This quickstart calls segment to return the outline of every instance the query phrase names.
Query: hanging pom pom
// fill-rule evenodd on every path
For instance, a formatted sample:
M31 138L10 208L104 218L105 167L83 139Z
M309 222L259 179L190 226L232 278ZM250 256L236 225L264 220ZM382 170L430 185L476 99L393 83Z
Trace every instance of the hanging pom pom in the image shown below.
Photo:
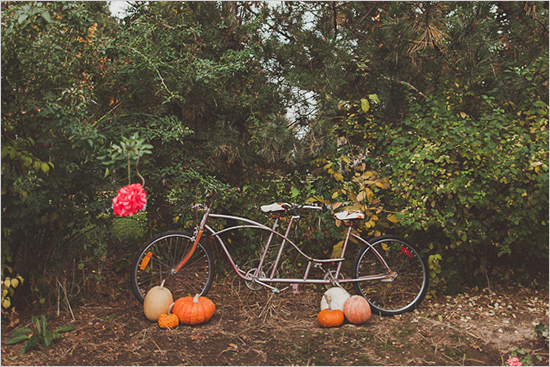
M146 193L141 184L131 184L121 188L118 192L117 196L113 200L113 204L114 214L122 217L127 216L131 216L135 214L144 209L147 201L147 197Z

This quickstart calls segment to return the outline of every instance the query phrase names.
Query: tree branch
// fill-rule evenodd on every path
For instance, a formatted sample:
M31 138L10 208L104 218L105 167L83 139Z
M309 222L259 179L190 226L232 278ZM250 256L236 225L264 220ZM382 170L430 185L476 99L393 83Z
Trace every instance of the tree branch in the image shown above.
M404 85L407 86L412 89L426 99L429 97L427 96L412 85L410 83L403 81L396 80L398 81L396 81L386 76L381 74L382 77L387 80L396 82Z

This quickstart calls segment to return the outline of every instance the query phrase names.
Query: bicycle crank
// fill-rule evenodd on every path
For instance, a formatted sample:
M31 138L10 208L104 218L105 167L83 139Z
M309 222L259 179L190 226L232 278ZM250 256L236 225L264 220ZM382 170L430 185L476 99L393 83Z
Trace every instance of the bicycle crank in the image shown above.
M255 276L257 269L251 269L246 273L246 277L249 277L253 279L250 281L245 281L246 286L251 290L256 291L262 289L263 287L262 285L258 283L256 279L260 278L261 277L265 278L266 274L262 271L261 270L257 277L256 274Z

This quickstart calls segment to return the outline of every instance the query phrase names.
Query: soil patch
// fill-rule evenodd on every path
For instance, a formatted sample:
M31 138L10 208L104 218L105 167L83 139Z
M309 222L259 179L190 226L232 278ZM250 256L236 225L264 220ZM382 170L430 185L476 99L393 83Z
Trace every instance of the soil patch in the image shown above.
M427 299L413 312L395 317L382 317L373 315L367 324L359 326L345 324L340 328L324 329L319 327L316 319L323 290L301 286L297 294L289 290L279 294L263 291L251 291L240 281L231 277L216 280L207 296L217 305L216 313L207 324L194 327L180 326L174 330L164 330L144 317L141 305L134 299L126 279L112 277L120 280L108 285L113 291L109 297L73 307L74 321L69 311L53 312L48 329L71 324L77 327L48 348L39 347L15 359L23 344L5 345L5 341L14 329L30 325L30 315L19 315L21 322L13 327L6 322L2 322L2 365L503 365L513 348L524 348L535 365L548 365L548 346L536 337L534 328L539 322L548 327L548 290L536 291L518 286L496 289L489 295L486 290L471 290L459 295Z

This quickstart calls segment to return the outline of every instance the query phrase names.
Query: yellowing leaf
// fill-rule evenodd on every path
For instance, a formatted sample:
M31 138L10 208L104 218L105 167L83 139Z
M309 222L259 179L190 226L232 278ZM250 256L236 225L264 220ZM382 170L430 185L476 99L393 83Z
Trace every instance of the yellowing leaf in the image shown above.
M43 162L41 165L41 168L44 173L47 173L49 171L50 167L47 163Z
M361 99L361 109L366 113L370 109L370 105L368 100L366 99Z
M338 258L341 256L343 244L344 242L343 240L334 245L332 252L331 257L332 258Z
M14 288L18 286L19 284L19 280L17 279L11 279L11 286Z
M305 202L305 204L310 204L316 201L316 198L315 197L312 197L308 198Z
M381 187L379 188L385 189L389 188L390 185L388 181L384 180L380 180L376 182L376 186Z
M374 198L374 193L369 188L365 188L365 190L367 197L370 203Z
M393 223L396 223L398 221L396 215L395 215L391 214L393 215L388 216L387 220Z
M335 172L337 173L333 173L335 174L333 175L336 181L341 181L342 183L343 179L343 175L338 172Z
M348 157L343 155L340 157L341 160L348 164L350 163L350 161Z
M340 192L336 191L332 194L332 199L336 199L334 198L338 197L339 193Z
M364 200L366 196L366 192L365 191L361 191L357 196L356 200L359 201L359 202Z

